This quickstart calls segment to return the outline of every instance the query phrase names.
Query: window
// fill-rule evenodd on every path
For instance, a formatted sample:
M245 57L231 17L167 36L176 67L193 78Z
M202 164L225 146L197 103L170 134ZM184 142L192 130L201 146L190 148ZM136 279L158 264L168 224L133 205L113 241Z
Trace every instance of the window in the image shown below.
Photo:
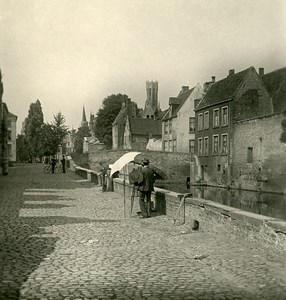
M219 109L214 109L213 112L213 127L219 127Z
M168 122L166 122L168 121L164 122L164 133L167 134L168 132Z
M221 170L221 165L219 163L217 166L217 171L220 172Z
M204 113L204 129L208 129L209 127L209 112L208 111Z
M11 120L7 120L7 126L8 128L11 127L11 123L12 124Z
M11 139L11 131L9 129L7 132L9 142L10 140L11 142L12 137Z
M198 116L198 131L202 130L203 128L203 116L201 112Z
M168 141L165 140L164 143L164 151L168 151Z
M192 133L190 132L195 132L195 117L190 117L189 120L189 132Z
M202 138L199 138L198 141L198 155L201 156L202 156L203 152L203 149Z
M213 148L212 146L213 150L212 152L215 156L216 155L218 154L219 144L219 136L217 135L213 135Z
M189 140L189 151L191 154L195 154L195 140L191 139L193 140Z
M169 151L172 151L173 149L173 141L171 140L169 140Z
M204 155L207 156L208 156L209 152L209 145L208 141L209 141L208 137L204 137Z
M253 147L248 147L247 150L247 163L253 163Z
M169 133L173 132L172 131L172 120L169 120Z
M228 153L228 136L227 134L223 134L222 137L222 151L221 153L225 155L226 154Z
M222 110L222 126L227 126L228 124L228 107L223 107Z
M173 141L173 151L176 152L177 150L177 142L175 138Z

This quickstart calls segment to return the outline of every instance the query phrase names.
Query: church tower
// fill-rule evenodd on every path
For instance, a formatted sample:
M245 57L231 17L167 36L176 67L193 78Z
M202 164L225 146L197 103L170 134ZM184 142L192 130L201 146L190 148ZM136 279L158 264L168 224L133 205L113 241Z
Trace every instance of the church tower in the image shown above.
M88 123L86 117L85 109L83 105L83 111L82 118L81 127L88 127Z
M142 113L141 112L141 117L145 118L149 118L156 119L158 114L158 110L159 112L160 110L158 99L158 81L147 81L146 84L146 88L147 98L145 103L145 107Z

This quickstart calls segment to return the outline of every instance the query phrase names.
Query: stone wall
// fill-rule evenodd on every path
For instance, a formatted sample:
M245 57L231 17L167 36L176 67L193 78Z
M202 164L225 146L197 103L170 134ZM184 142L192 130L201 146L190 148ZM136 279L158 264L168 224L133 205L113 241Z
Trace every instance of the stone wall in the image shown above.
M286 192L286 149L285 144L281 143L279 139L282 131L281 122L283 118L283 114L276 114L270 116L253 119L235 124L234 129L234 134L233 138L234 142L233 153L233 176L235 184L243 188L248 188L250 189L254 187L265 191L280 192ZM248 162L247 155L248 148L252 148L253 158L253 162Z
M170 180L186 180L186 177L190 176L190 163L191 157L189 153L166 152L160 151L156 151L142 150L140 154L136 157L135 161L141 162L144 157L147 157L153 165L164 171ZM89 154L89 164L91 169L97 171L102 171L102 166L106 167L110 164L112 164L125 153L130 152L127 150L110 150L106 151L101 151L94 153Z

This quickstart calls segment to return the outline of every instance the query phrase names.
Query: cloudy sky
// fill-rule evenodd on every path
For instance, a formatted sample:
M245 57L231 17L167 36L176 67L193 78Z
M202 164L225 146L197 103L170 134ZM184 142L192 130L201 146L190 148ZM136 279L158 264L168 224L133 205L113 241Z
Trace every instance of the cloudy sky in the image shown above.
M8 105L9 110L18 116L17 128L20 132L22 122L27 115L30 103L40 99L46 123L52 121L54 115L59 111L63 113L70 128L78 128L82 115L82 108L84 104L88 117L90 112L96 113L104 98L112 94L125 93L142 108L146 99L145 85L147 80L157 80L159 84L159 99L162 109L166 109L169 97L176 96L183 85L193 86L197 83L202 84L214 75L218 81L225 77L230 69L240 71L251 66L257 68L264 67L266 73L286 66L286 1L282 0L94 0L0 0L0 67L2 71L4 87L3 99Z

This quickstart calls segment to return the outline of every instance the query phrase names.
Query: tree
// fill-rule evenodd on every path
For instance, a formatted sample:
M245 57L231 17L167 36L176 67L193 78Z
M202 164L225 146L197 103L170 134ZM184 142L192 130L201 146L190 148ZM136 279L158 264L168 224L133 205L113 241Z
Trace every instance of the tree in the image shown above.
M85 127L80 127L75 134L75 140L74 144L75 152L78 154L82 154L83 152L83 145L84 137L88 137L91 136L91 132L88 126L83 126Z
M120 94L114 95L109 96L102 101L102 106L97 113L95 125L95 134L98 139L110 148L112 145L112 125L120 111L123 103L128 101L128 96Z
M30 106L28 114L26 127L25 129L25 133L30 150L30 155L33 159L34 158L41 156L41 128L44 122L44 118L40 101L38 99L35 103L31 103Z
M66 125L65 124L65 118L61 112L60 112L56 114L58 115L54 115L54 120L51 124L47 123L43 124L41 128L41 142L42 154L47 155L55 155L58 151L59 146L64 146L63 141L68 131L68 129Z
M25 135L18 135L16 141L16 158L17 162L25 162L29 161L30 157L29 156L30 150L29 152L29 147L27 139Z

